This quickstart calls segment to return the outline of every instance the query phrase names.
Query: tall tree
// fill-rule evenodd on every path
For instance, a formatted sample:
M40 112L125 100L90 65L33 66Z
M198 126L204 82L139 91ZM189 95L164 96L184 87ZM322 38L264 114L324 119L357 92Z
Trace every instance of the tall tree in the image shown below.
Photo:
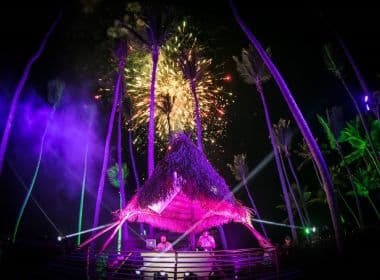
M53 120L57 107L60 103L61 98L66 84L62 81L57 79L49 82L48 85L48 91L49 103L54 105L48 117L47 121L41 140L38 159L36 167L33 175L31 184L30 184L29 188L19 212L14 230L12 237L12 241L15 242L17 235L19 226L26 207L35 186L36 180L38 176L39 172L45 144L47 134L50 126Z
M291 231L293 239L296 243L297 239L297 234L294 222L294 219L291 207L291 204L283 171L281 163L280 156L276 144L275 140L275 136L272 128L272 124L262 85L262 83L270 79L270 75L263 61L254 50L252 46L250 45L248 50L243 49L241 61L236 57L232 57L236 63L238 72L242 76L246 83L250 84L254 84L258 93L259 93L264 111L266 123L269 132L269 136L274 154L277 169L281 185L283 196L285 203L291 227Z
M197 85L203 74L206 70L209 64L207 60L200 58L200 51L197 47L193 46L193 47L183 52L180 56L179 62L184 76L189 82L191 91L193 95L196 124L197 132L197 143L198 149L203 152L202 143L202 128L200 114L199 103L197 95Z
M123 112L124 86L123 88L124 82L123 78L121 85L121 90L119 98L118 112L117 133L117 158L118 166L122 167L122 128L123 124L122 117ZM119 185L120 191L120 208L123 209L126 205L125 181L122 168L118 168L118 176L120 187ZM126 222L119 231L122 236L121 240L125 248L127 242L128 236L128 227ZM119 251L120 253L120 248Z
M338 218L338 206L336 198L334 194L334 189L330 174L326 163L312 133L292 95L284 79L261 44L256 38L242 19L232 1L233 0L229 0L230 5L234 16L237 22L251 43L256 49L265 63L277 83L286 102L309 148L317 166L318 170L320 173L329 207L332 222L334 229L337 246L339 252L342 252L341 227Z
M116 163L116 164L107 170L107 173L110 184L114 187L119 189L119 209L121 210L125 208L125 197L123 199L123 195L125 196L125 193L122 193L121 189L123 181L124 183L129 173L129 172L125 163L121 165L118 164L120 163ZM123 248L124 251L125 250L126 244L128 237L128 231L127 227L124 227L124 226L119 229L118 233L117 246L117 250L119 254ZM123 166L120 169L119 166ZM120 177L122 178L120 181Z
M327 110L327 122L322 116L317 116L319 121L322 126L324 130L329 143L329 147L333 150L337 151L337 152L343 163L344 157L341 145L336 138L339 137L340 131L337 124L337 118L335 113L338 109L334 109L331 114ZM363 220L361 208L359 198L354 184L353 183L353 175L348 165L344 163L343 167L344 167L349 179L356 205L359 217L358 222L358 228L363 224Z
M6 150L15 116L21 94L30 72L33 65L41 55L44 49L51 34L52 34L61 18L62 14L60 13L46 34L41 42L39 47L37 51L29 60L24 70L20 80L17 85L16 89L13 96L11 105L7 120L1 141L0 150L0 176L2 173L3 167Z
M123 26L126 28L133 41L151 52L152 58L152 68L150 94L149 118L148 133L148 177L150 177L154 169L155 128L155 89L156 75L160 51L161 47L168 37L173 19L171 12L167 9L164 12L160 4L155 2L149 5L142 6L136 2L127 4L127 10L126 21Z
M380 164L377 158L376 151L367 125L361 109L355 97L348 86L343 76L342 71L342 67L334 58L332 52L331 46L327 45L324 48L324 52L325 62L328 70L334 74L340 82L349 96L357 112L360 119L361 124L364 129L366 136L368 140L373 153L375 153L376 157L375 158L378 165ZM355 73L368 99L371 94L370 94L366 85L350 53L341 39L340 41L341 45L350 63L355 71Z
M122 40L118 45L116 53L118 61L118 71L116 83L114 91L114 98L109 120L106 138L104 150L103 160L101 173L99 182L94 215L93 226L94 228L98 226L99 222L100 212L103 194L104 190L105 180L107 169L110 153L110 144L112 135L112 131L114 123L117 107L120 97L122 86L123 76L123 72L125 67L127 52L127 46L126 42Z
M354 183L360 196L367 198L375 213L377 218L380 220L380 213L370 196L370 192L377 189L377 191L380 187L380 180L379 178L370 166L366 167L368 168L359 168L355 174L354 177Z
M233 164L228 164L228 166L231 170L234 176L237 181L242 181L249 199L252 207L255 212L255 214L258 218L260 220L262 219L258 209L250 192L248 186L247 181L248 167L246 161L246 154L237 154L239 155L234 155L234 157ZM261 228L263 233L268 240L268 235L266 231L265 227L263 223L260 223Z
M171 96L167 94L162 97L159 103L158 105L157 103L158 108L166 115L168 127L168 138L170 141L171 132L172 134L171 126L170 115L172 111L174 102L175 102L175 97L171 97Z
M296 184L296 188L298 193L299 198L307 223L310 224L310 219L308 211L305 205L305 202L303 198L303 192L296 172L293 163L291 156L291 151L290 147L292 138L292 132L290 128L290 120L280 119L278 123L274 125L274 129L277 141L279 147L280 153L282 152L285 156L287 160L288 165L294 180Z

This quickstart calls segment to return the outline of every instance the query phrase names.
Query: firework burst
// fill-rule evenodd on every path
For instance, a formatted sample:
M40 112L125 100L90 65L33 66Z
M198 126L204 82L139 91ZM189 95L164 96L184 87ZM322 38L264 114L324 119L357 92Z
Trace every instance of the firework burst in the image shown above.
M185 20L176 29L175 34L162 46L157 69L156 78L155 102L156 108L155 112L157 144L163 144L167 142L169 131L169 125L171 131L195 131L194 101L189 82L184 76L178 63L178 57L181 51L196 48L198 52L203 51L193 33L189 31ZM200 112L204 134L203 139L205 145L209 144L216 145L218 139L224 134L226 125L225 112L228 105L230 96L225 94L220 86L216 85L214 76L208 69L212 62L211 59L200 59L197 66L207 70L202 72L202 76L197 82L197 94L200 106ZM137 132L135 141L139 142L146 137L146 129L149 117L149 100L152 65L150 54L135 50L128 58L126 73L127 88L133 105L132 112L132 119L134 128Z

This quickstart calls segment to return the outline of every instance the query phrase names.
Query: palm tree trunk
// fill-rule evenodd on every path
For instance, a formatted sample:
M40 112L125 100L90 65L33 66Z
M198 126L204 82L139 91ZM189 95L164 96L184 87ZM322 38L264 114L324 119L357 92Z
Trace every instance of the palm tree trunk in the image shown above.
M305 221L303 214L300 209L298 201L295 195L290 182L285 165L282 154L279 149L279 154L282 168L287 186L288 192L289 192L291 197L294 202L295 207L301 222L301 223L304 228L306 224Z
M366 148L367 154L368 152L369 157L374 165L375 169L376 169L378 174L380 175L380 169L379 171L380 166L378 165L376 161L376 157L374 157L368 148Z
M170 141L171 131L171 124L170 117L170 113L167 113L167 117L168 127L168 138Z
M113 125L114 123L117 105L119 101L120 90L121 86L123 73L125 65L125 59L122 57L120 57L119 65L118 74L114 95L114 99L109 121L104 150L104 153L101 174L98 189L96 201L94 217L93 224L93 228L97 227L99 223L100 211L104 189L106 175L109 158L109 151L112 134Z
M341 38L337 35L337 39L343 50L349 62L355 73L355 75L359 82L363 91L367 96L371 95L369 90L359 69L356 64L356 63L347 47ZM358 105L352 94L350 94L351 97L356 104L355 107L359 108L357 110L362 123L364 129L370 144L372 150L376 156L376 159L377 165L380 165L378 160L378 156L370 134L364 120L364 118ZM348 88L347 85L346 88Z
M199 150L203 152L202 143L202 129L200 115L199 109L199 105L198 98L196 92L196 86L194 81L193 78L190 82L191 84L191 88L194 99L194 104L196 121L197 133L197 145Z
M140 189L140 185L138 172L136 167L135 156L134 158L133 140L132 131L132 127L130 124L130 127L128 129L128 134L129 152L130 158L135 181L137 191L138 190Z
M305 140L316 163L321 176L328 203L335 235L338 251L342 253L341 227L338 219L339 215L339 211L335 195L334 194L334 189L330 174L326 163L317 144L315 139L312 134L308 125L304 119L302 114L283 78L264 49L240 17L232 1L233 0L229 0L229 2L236 20L246 35L249 40L256 49L272 74L281 91L282 94Z
M6 150L14 120L19 101L21 93L28 78L31 68L34 63L41 55L46 45L48 39L54 30L62 16L61 12L57 17L48 31L45 35L37 51L29 60L24 70L20 80L17 85L16 89L13 96L8 117L3 134L0 147L0 176L2 172L4 164L4 161Z
M85 149L84 160L83 174L82 179L81 194L79 211L78 218L78 233L79 233L77 237L77 246L79 246L81 242L81 235L80 233L82 230L83 215L84 199L86 185L87 177L88 154L90 142L89 132L90 133L93 121L93 113L91 112L89 125L88 127L88 131L87 135L88 135L87 141Z
M191 90L193 95L194 101L194 106L196 122L197 134L197 146L200 151L203 152L202 141L202 130L200 114L199 109L199 105L198 98L196 92L196 87L195 83L193 79L191 79L190 82ZM222 226L219 226L218 228L220 236L221 236L222 243L224 250L228 249L227 239L226 239L224 230Z
M380 214L376 206L368 194L367 198L369 201L375 212L378 219L380 220Z
M253 209L254 209L255 213L259 220L263 220L262 219L254 201L252 197L248 188L247 183L245 176L243 176L243 183L249 199ZM260 222L260 226L264 235L267 238L265 239L269 239L264 224Z
M154 46L152 50L152 59L153 65L151 78L150 99L149 119L148 136L148 178L152 175L154 168L154 157L155 135L155 89L156 73L159 55L159 48L158 46Z
M356 215L355 214L355 213L346 200L339 190L337 188L337 192L339 196L342 200L346 206L348 210L353 217L359 228L360 228L360 224L358 219Z
M338 78L341 83L350 97L351 100L359 116L359 118L364 129L366 136L367 140L368 139L371 149L376 156L376 165L379 165L379 162L377 158L376 150L373 143L372 138L371 136L368 128L361 110L358 103L357 102L351 91L345 81L341 75L338 75Z
M130 127L128 129L128 135L129 149L129 153L133 172L137 191L140 190L140 184L138 172L136 166L136 164L134 154L133 143L132 130L132 126L130 123ZM139 223L140 227L140 233L141 235L144 231L144 227L142 223Z
M25 210L27 204L30 198L35 185L36 180L39 173L40 166L44 149L45 142L48 130L49 127L54 116L56 111L56 107L57 103L55 104L54 104L53 108L48 118L46 126L42 136L41 141L38 160L29 189L21 207L19 212L14 230L12 237L12 242L14 243L16 239L21 220Z
M355 186L353 183L353 175L350 169L347 165L344 165L346 171L349 177L349 179L354 196L355 201L359 217L359 222L358 227L360 228L363 224L363 219L360 202L359 197L356 190ZM340 145L336 142L337 151L343 161L344 158Z
M298 193L300 198L301 206L303 209L305 216L307 224L309 224L310 226L311 222L310 217L307 209L305 203L304 197L299 180L294 168L291 158L290 154L288 151L286 154L287 161L293 177L296 183Z
M123 178L122 147L122 121L123 99L123 95L122 91L123 87L122 83L120 84L119 105L118 117L117 138L117 148L118 172L118 176L120 187L120 206L123 210L126 206L125 183ZM128 237L128 228L127 223L126 221L120 229L121 233L121 235L122 246L123 248L126 244Z
M159 47L155 44L152 49L152 61L153 63L151 79L150 98L149 122L148 133L148 178L151 176L154 170L154 160L155 138L155 86L157 67L159 55ZM152 226L149 226L149 237L152 238L154 234L154 230Z
M272 129L272 123L270 119L269 113L266 102L263 90L260 81L257 81L256 84L257 91L258 91L263 105L265 116L267 127L269 131L269 135L272 147L279 176L284 200L288 215L289 221L291 228L292 237L295 243L297 240L297 233L295 227L293 214L292 212L289 194L287 190L286 184L281 164L280 158L275 141L275 137L274 133Z

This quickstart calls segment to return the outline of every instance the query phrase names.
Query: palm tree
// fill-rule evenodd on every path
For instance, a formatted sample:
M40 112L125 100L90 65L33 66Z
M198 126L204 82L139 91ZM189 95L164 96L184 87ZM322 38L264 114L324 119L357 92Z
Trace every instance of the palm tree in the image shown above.
M118 164L120 163L116 163L116 164L107 170L107 173L109 181L112 186L116 188L119 188L119 198L120 196L119 203L119 210L124 209L125 205L125 193L122 192L121 188L123 184L123 182L125 182L129 172L128 171L127 166L125 163L121 165ZM123 246L121 245L123 244L125 245L128 238L128 227L126 226L122 228L120 228L119 231L117 243L117 250L119 254ZM119 166L123 166L120 169ZM122 178L121 180L119 179Z
M340 132L337 128L336 121L337 123L336 114L333 114L337 110L333 110L333 113L331 116L327 110L327 115L328 121L324 120L319 114L317 117L325 132L329 143L329 145L332 150L336 150L340 157L343 162L344 160L344 156L340 145L337 139ZM350 185L351 183L352 191L354 196L357 209L359 216L359 220L358 227L360 227L363 223L362 213L358 196L355 187L353 183L353 176L351 171L347 164L345 164L344 167L349 177ZM334 126L331 124L335 124ZM336 129L331 128L333 127Z
M368 168L362 169L364 168L359 168L355 174L354 176L354 180L353 180L357 190L358 194L363 197L367 198L373 209L378 219L380 220L380 213L370 196L370 192L373 190L378 189L380 188L380 180L379 178L372 169L371 166L366 167Z
M239 154L234 156L233 164L228 164L228 166L231 170L234 176L237 181L242 181L249 199L252 207L255 212L255 214L261 221L261 217L259 212L249 190L247 183L247 179L248 167L246 163L246 154ZM268 236L265 228L263 223L260 223L261 228L263 233L268 240Z
M32 67L35 62L41 55L45 47L50 36L53 32L57 25L63 13L60 13L53 23L41 42L39 47L37 51L29 60L18 83L12 99L12 103L11 104L10 109L5 127L1 141L0 150L0 176L2 173L3 167L6 150L14 120L19 100L25 84L27 80Z
M299 180L294 168L294 166L291 157L291 153L290 146L292 138L292 132L290 128L290 120L280 119L277 125L276 124L273 126L279 148L280 156L283 152L287 160L288 165L294 180L296 184L296 188L298 193L302 208L303 209L307 224L310 224L310 217L303 198L303 194ZM286 175L286 168L284 163L284 171ZM290 189L292 193L292 188L290 188ZM300 217L302 220L301 216Z
M335 190L339 197L343 202L347 209L354 219L359 229L361 226L360 221L348 202L347 201L344 196L340 190L339 186L343 186L342 187L346 186L346 184L345 180L342 180L342 176L341 167L338 165L330 167L330 172L335 186L336 186ZM353 195L353 191L350 191L349 194ZM357 193L356 190L355 193Z
M344 158L343 164L349 164L360 159L367 160L367 155L370 160L375 168L380 177L380 166L377 165L376 158L376 154L373 154L370 149L369 144L368 138L362 136L360 131L358 118L348 123L347 124L342 131L338 139L338 142L343 143L349 143L354 150L353 152L346 156ZM377 126L372 126L375 128Z
M202 144L202 130L198 99L196 91L197 85L203 74L206 70L210 63L210 60L205 60L200 57L200 49L194 46L193 47L181 53L179 60L180 65L184 76L189 82L191 91L193 95L194 101L194 106L196 122L197 132L197 145L199 150L203 151Z
M174 102L175 102L175 97L168 95L170 94L165 94L167 95L164 95L157 106L166 116L168 125L168 138L170 141L171 132L172 134L171 128L170 115L172 111Z
M327 165L312 133L292 95L285 81L275 65L260 43L248 28L247 26L240 17L232 1L233 0L229 0L230 5L234 16L237 22L253 46L255 47L277 83L286 102L311 152L321 176L328 203L335 234L336 241L339 252L342 250L341 235L341 228L338 219L338 207L335 194L334 196L334 189Z
M303 200L305 201L305 205L306 209L308 207L308 203L311 198L311 194L313 194L309 191L308 191L307 187L305 187L302 194ZM292 212L295 214L297 211L297 207L294 201L296 200L292 200L291 204ZM286 206L283 204L279 204L281 205L277 205L276 208L286 211ZM294 190L297 190L297 188L296 184L291 184L291 188ZM286 223L288 222L288 218L287 218L282 222Z
M132 21L126 22L125 28L128 30L130 36L135 39L134 42L138 42L143 47L151 52L152 58L152 69L150 93L149 121L148 130L148 177L150 177L154 169L154 154L155 132L155 88L156 74L160 50L161 47L168 37L171 24L173 18L167 9L164 13L157 5L159 3L153 3L152 6L141 6L137 3L130 3L127 7L127 19L132 19Z
M263 90L262 83L270 79L270 74L269 74L265 65L258 55L254 51L253 47L250 45L248 50L242 49L242 58L241 62L237 57L233 57L233 58L237 65L237 69L239 73L244 79L246 83L255 85L258 92L261 98L262 103L264 110L267 127L269 132L269 136L274 154L277 170L279 175L284 199L288 214L293 239L296 243L297 239L297 235L294 223L294 219L293 214L291 210L291 205L289 195L287 188L285 179L282 168L279 154L276 146L274 133L272 129L271 121L268 109Z
M125 112L125 119L127 126L126 126L128 133L128 146L131 164L132 169L134 177L137 192L138 191L140 190L140 181L138 172L136 167L136 163L134 154L133 139L133 134L132 136L133 130L132 120L131 115L132 117L131 110L131 102L127 95L127 109ZM140 234L144 232L144 227L142 223L140 223Z
M197 86L207 68L211 62L211 60L202 59L200 55L201 49L193 45L192 47L180 53L178 61L184 77L189 81L191 91L193 96L194 102L194 106L197 136L197 146L199 150L203 152L202 137L202 127L200 115L200 111L198 98L197 93ZM224 249L228 249L224 231L223 227L219 226L218 228L221 236Z
M324 52L325 62L328 69L330 71L335 75L342 85L349 96L358 114L361 123L363 127L370 146L373 152L376 154L375 151L374 145L365 120L361 109L358 103L353 94L349 88L342 74L342 67L334 59L332 53L331 46L327 45L324 48ZM348 50L344 44L343 41L339 40L344 51L354 70L367 97L371 96L370 94L353 59ZM377 154L376 157L377 164L379 164L378 159L377 161Z
M122 163L122 124L123 102L123 97L124 99L123 92L123 88L124 80L121 85L121 90L119 99L118 112L117 135L117 158L118 166L123 166ZM126 205L125 182L123 174L122 175L123 168L119 168L118 171L118 176L120 184L119 189L120 187L120 208L122 209L127 206ZM128 237L128 229L127 224L126 222L120 230L120 233L122 233L122 238L123 244L126 244Z
M104 189L106 173L109 159L110 151L110 145L112 134L112 130L114 123L117 107L117 106L120 101L120 96L122 88L123 72L125 67L127 52L127 47L126 42L122 40L119 44L116 53L118 60L118 73L115 87L114 92L114 98L110 116L108 126L104 150L104 154L100 179L98 187L95 209L93 224L94 228L98 226L99 222L100 211Z
M48 83L48 100L50 104L53 104L53 107L50 113L42 136L37 164L33 175L31 183L25 198L19 212L14 230L12 237L12 241L15 242L19 226L27 204L30 198L35 185L36 180L39 173L40 167L41 162L44 150L45 143L48 130L53 120L57 107L60 103L61 98L65 87L65 83L60 80L53 80Z

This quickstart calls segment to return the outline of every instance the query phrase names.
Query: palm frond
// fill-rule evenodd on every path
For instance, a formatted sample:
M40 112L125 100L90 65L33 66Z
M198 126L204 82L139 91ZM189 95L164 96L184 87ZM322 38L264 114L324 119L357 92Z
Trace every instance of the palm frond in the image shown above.
M331 149L336 150L337 146L336 145L336 141L337 141L329 125L324 119L324 118L318 115L317 116L318 120L321 125L323 128L327 137L329 144L331 148Z
M248 49L242 49L241 60L240 60L235 56L233 56L233 60L235 61L237 69L240 75L246 83L250 84L254 84L257 82L264 82L270 79L271 75L267 68L265 64L255 49L250 44ZM270 56L270 48L267 48L267 52Z
M111 185L116 188L120 188L120 183L119 176L118 171L119 173L119 167L117 163L111 167L107 170L108 179ZM128 171L127 166L125 163L123 163L122 168L122 174L123 180L124 182L128 175Z
M238 154L234 156L233 164L227 164L227 165L230 169L232 172L236 180L239 181L246 177L248 172L248 168L246 162L246 154Z
M276 141L281 150L282 150L286 153L288 153L291 140L292 136L292 132L290 128L290 120L280 119L278 123L273 125L274 132L276 137Z

